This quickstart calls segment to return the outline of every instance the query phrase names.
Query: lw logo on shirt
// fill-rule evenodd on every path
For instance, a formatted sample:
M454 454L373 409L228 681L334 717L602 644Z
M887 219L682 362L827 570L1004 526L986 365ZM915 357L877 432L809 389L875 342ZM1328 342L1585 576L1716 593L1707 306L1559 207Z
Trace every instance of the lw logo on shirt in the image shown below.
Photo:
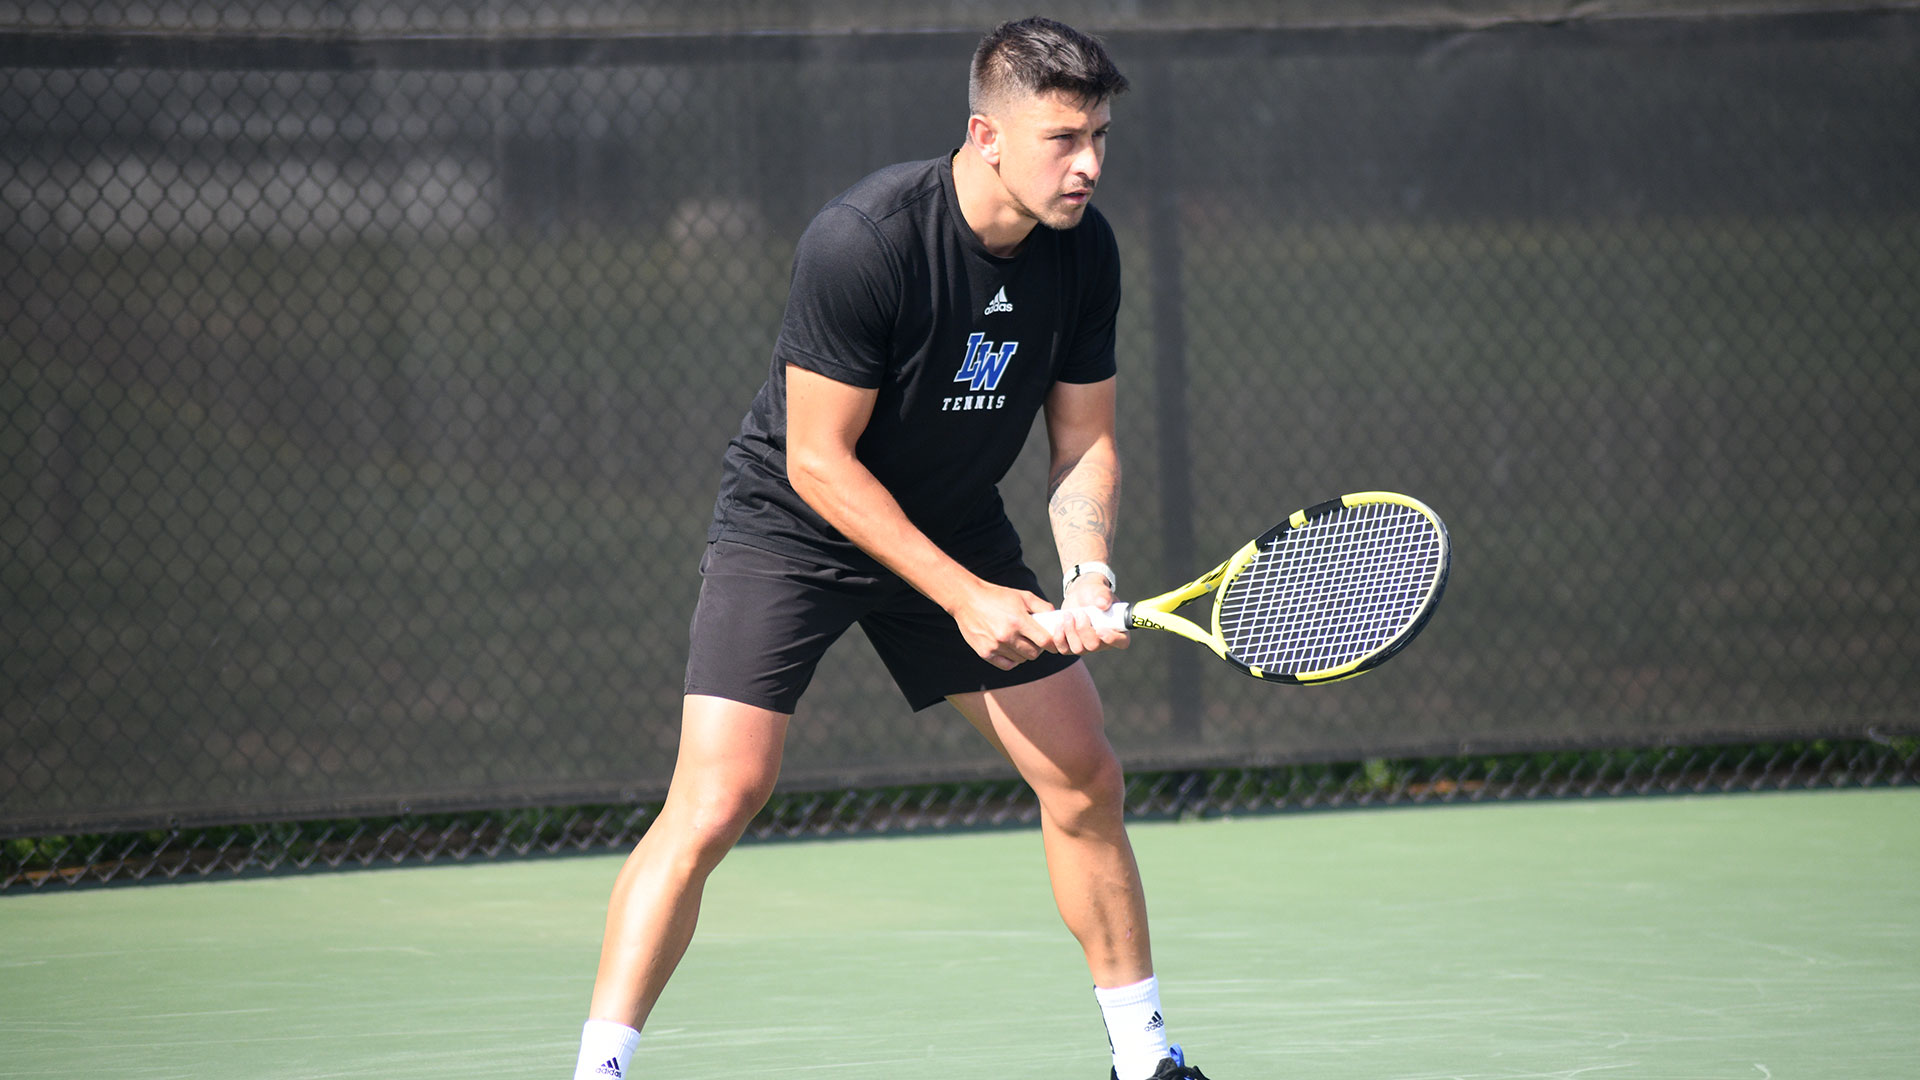
M969 335L964 362L952 381L966 383L974 393L946 397L943 401L943 411L962 411L1003 408L1007 396L993 394L1018 348L1018 342L1009 342L999 345L985 340L983 332Z
M1018 342L1008 342L996 348L995 343L984 340L984 334L977 332L969 335L965 358L953 381L969 383L972 391L991 391L996 389L1018 347Z

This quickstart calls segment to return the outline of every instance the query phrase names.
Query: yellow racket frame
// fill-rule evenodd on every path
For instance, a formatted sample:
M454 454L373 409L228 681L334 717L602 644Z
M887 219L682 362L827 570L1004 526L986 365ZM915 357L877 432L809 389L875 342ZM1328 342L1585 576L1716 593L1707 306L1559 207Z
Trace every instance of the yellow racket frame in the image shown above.
M1126 617L1130 626L1161 630L1204 645L1221 658L1256 678L1315 685L1349 679L1379 664L1403 647L1424 625L1446 584L1450 554L1446 529L1436 513L1419 500L1393 492L1372 491L1349 494L1294 512L1287 520L1247 544L1208 573L1180 587L1130 605ZM1243 663L1230 655L1220 623L1221 602L1227 585L1270 544L1287 531L1300 528L1333 509L1385 504L1400 505L1428 517L1438 530L1442 545L1441 568L1420 612L1407 629L1376 650L1335 667L1313 672L1282 675ZM1175 613L1177 609L1211 592L1215 593L1210 629Z

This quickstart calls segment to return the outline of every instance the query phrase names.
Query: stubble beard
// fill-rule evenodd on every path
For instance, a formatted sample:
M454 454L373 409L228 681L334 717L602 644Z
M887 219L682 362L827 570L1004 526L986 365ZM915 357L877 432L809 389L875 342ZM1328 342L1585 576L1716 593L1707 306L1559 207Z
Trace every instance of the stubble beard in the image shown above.
M1078 204L1062 203L1050 199L1045 210L1038 210L1023 201L1019 203L1020 209L1028 216L1047 228L1057 231L1071 230L1081 222L1090 203L1090 198Z

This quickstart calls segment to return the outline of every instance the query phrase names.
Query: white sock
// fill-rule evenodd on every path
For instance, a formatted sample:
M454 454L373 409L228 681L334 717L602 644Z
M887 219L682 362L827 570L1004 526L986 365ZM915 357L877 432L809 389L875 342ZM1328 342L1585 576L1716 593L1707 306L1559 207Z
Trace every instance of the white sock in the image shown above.
M640 1031L614 1022L589 1019L583 1027L580 1049L573 1080L623 1080L627 1075L631 1058L641 1038Z
M1150 976L1141 982L1116 988L1095 988L1096 998L1100 1005L1113 1053L1113 1067L1119 1080L1149 1080L1161 1060L1169 1056L1169 1045L1160 1008L1157 978Z

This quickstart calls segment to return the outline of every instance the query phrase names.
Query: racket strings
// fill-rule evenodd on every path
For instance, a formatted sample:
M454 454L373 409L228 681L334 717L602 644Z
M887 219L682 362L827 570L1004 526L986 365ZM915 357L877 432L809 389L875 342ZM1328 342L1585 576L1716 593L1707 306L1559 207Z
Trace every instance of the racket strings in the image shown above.
M1440 571L1444 548L1439 530L1421 512L1395 504L1369 504L1341 509L1285 533L1256 556L1222 591L1219 609L1220 631L1230 654L1247 665L1279 673L1321 672L1363 658L1388 645L1418 618Z

